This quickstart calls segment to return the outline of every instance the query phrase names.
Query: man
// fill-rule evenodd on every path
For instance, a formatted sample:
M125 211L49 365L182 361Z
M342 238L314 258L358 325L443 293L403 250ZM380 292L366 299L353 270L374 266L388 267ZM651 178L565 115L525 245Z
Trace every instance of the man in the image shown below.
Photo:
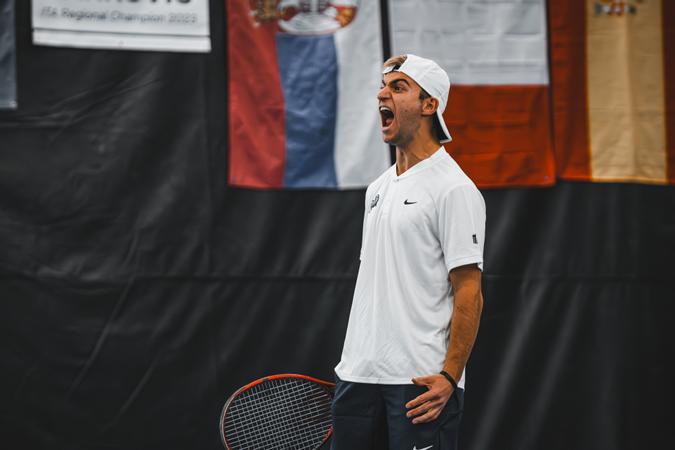
M443 116L450 86L447 74L433 61L413 55L392 57L384 64L382 87L378 94L383 140L396 146L396 163L367 188L360 266L341 360L335 369L338 380L333 407L334 432L331 449L354 450L387 447L396 450L443 450L456 448L459 423L463 407L464 369L476 337L482 308L481 277L485 223L485 205L481 194L440 144L451 141Z

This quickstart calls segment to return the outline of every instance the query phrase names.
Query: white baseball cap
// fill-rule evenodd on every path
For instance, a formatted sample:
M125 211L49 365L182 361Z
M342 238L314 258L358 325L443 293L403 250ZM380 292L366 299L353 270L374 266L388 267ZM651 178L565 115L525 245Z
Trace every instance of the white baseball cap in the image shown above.
M382 75L395 71L404 73L412 79L432 97L439 101L439 105L436 111L436 117L445 137L439 136L440 143L445 143L453 141L443 118L443 113L446 107L450 88L450 81L446 72L434 61L411 54L407 54L405 62L400 65L387 66L382 73Z

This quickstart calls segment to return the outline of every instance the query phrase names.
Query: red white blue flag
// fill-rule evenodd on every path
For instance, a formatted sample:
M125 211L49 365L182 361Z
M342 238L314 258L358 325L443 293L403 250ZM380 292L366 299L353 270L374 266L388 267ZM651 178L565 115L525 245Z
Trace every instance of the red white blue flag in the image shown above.
M228 5L229 148L229 185L258 188L345 188L366 186L390 165L388 149L380 135L376 95L381 81L382 49L379 2L350 0L331 1L325 0L229 0Z

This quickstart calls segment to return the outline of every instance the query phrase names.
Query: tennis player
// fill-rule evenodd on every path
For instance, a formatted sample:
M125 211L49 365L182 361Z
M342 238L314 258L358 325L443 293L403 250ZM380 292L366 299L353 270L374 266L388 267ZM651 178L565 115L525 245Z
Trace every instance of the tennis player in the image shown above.
M332 450L349 450L387 448L397 450L448 450L457 448L458 429L463 409L465 367L477 334L482 307L481 277L485 226L485 204L477 188L440 144L452 140L442 115L447 102L450 82L446 72L433 61L410 54L391 58L385 62L381 89L378 94L383 139L396 147L396 163L367 188L360 265L341 361L336 367L337 383L332 409L334 425Z

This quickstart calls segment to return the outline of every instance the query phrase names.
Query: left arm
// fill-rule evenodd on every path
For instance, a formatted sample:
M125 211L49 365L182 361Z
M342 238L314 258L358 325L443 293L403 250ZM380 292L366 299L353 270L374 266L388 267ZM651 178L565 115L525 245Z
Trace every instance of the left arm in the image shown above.
M448 347L443 369L455 379L459 381L472 349L477 335L483 304L483 298L481 288L481 273L476 264L458 267L450 271L449 278L454 294L454 308L450 327ZM409 409L406 416L414 418L412 423L423 423L435 420L440 414L453 392L453 387L447 379L441 374L434 374L415 378L412 383L427 387L428 391L407 403L405 407Z

